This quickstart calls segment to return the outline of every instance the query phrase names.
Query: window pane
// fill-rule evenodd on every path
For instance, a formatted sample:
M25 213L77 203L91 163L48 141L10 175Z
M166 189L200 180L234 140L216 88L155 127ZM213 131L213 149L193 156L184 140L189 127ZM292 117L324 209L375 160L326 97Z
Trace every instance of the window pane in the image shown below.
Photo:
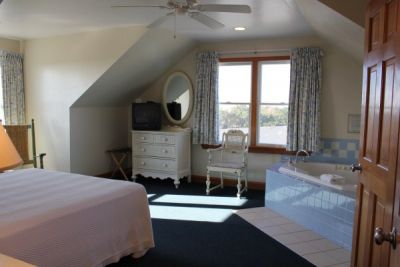
M218 86L219 94L219 101L224 103L228 102L235 103L250 103L251 95L251 63L241 63L229 64L223 63L219 65L219 82Z
M259 121L258 138L258 143L263 144L286 145L287 129L288 105L260 105Z
M220 133L219 140L222 140L222 134L227 131L231 129L239 129L246 133L250 132L249 131L249 122L250 118L249 105L247 104L220 104L219 107Z
M261 103L288 103L289 96L290 80L290 63L287 61L281 61L279 62L265 62L261 63L261 80L260 78L261 86L261 91L260 89L261 97Z

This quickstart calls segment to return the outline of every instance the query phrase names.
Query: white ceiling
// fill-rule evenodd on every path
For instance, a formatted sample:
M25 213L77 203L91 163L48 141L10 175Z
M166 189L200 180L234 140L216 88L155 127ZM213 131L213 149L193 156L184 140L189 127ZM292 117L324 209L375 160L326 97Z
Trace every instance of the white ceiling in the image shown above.
M27 39L61 35L113 27L136 25L147 25L166 13L166 11L156 8L110 8L114 4L128 4L132 3L151 4L165 4L167 0L4 0L0 7L0 36L19 39ZM252 14L210 13L204 13L226 25L226 27L218 30L212 30L184 15L177 16L177 33L181 34L196 40L204 40L240 39L297 36L311 34L312 30L297 7L294 0L197 0L202 4L248 4L252 10ZM173 29L173 17L159 27ZM237 32L232 29L237 26L244 26L249 29L244 32Z

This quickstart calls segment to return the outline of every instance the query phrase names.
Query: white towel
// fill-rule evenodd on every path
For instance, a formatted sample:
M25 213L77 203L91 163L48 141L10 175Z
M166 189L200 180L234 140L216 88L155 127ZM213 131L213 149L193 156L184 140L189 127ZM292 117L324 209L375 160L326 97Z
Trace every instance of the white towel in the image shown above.
M345 182L345 177L339 175L333 174L322 174L320 177L320 179L324 182L334 184L344 184Z

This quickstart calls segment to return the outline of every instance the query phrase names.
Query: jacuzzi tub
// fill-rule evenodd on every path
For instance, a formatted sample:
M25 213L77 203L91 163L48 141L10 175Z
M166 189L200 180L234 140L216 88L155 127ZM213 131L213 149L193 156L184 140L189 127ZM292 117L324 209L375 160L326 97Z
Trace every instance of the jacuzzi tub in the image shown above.
M355 193L356 185L358 180L357 176L350 171L348 166L344 165L305 162L299 162L295 164L283 163L279 163L266 170L266 185L265 206L316 232L328 239L349 250L351 249L355 204ZM347 183L343 184L333 184L324 182L319 178L321 174L336 174L345 177Z
M296 163L287 163L279 167L278 171L283 174L284 174L309 182L319 185L327 186L328 187L343 191L350 191L355 192L357 187L358 182L358 178L357 174L350 172L349 166L325 163L303 162L298 162ZM320 177L323 174L334 174L339 175L345 178L345 183L341 183L339 184L326 182L321 180Z

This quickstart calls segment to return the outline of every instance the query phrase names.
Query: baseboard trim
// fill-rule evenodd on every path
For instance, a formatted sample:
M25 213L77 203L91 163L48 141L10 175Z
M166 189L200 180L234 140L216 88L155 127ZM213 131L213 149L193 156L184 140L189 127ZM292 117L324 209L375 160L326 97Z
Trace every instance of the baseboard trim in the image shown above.
M265 182L248 181L248 188L250 189L264 191L265 189ZM193 175L191 177L192 182L197 183L204 183L205 186L206 178L205 176ZM237 183L237 180L228 178L224 178L224 184L225 186L229 186L236 187ZM220 183L220 178L218 177L210 177L211 182L212 184L216 184Z

